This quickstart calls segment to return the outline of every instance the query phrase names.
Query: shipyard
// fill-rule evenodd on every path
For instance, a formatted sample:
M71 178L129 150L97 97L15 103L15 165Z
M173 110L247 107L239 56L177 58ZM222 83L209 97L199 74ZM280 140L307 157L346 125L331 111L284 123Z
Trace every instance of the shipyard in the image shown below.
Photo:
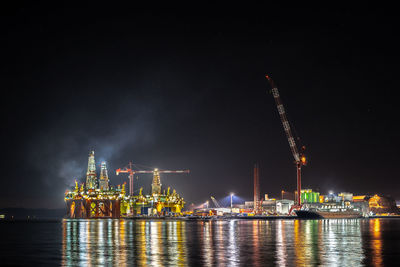
M265 77L269 84L290 150L294 159L294 165L296 172L296 181L297 189L293 192L282 190L280 198L270 198L268 192L261 198L260 185L260 168L258 163L254 164L253 179L248 178L249 181L253 180L253 201L241 201L241 203L233 203L234 193L229 193L230 202L222 206L214 196L202 203L186 207L183 197L173 189L168 186L162 188L161 174L179 174L190 175L190 170L163 170L156 168L149 170L140 169L130 161L126 167L115 169L115 175L127 175L129 188L127 190L127 182L116 186L110 183L106 162L100 162L100 175L97 179L96 164L93 150L89 155L85 182L79 183L75 180L75 190L67 190L64 198L67 210L65 218L78 219L121 218L131 219L138 218L154 219L159 218L174 218L198 220L221 219L289 219L298 218L311 219L372 218L381 217L400 218L400 210L394 199L377 194L369 195L355 195L350 192L331 192L325 194L309 189L302 189L302 167L307 166L308 162L305 153L306 147L298 142L302 140L293 134L292 125L289 121L278 89L271 77L267 74ZM143 192L143 188L135 195L134 176L140 174L152 174L151 192Z
M212 219L272 219L319 218L370 218L383 217L400 218L400 211L393 199L377 195L354 195L348 192L335 193L330 191L328 195L323 195L310 189L302 189L300 196L301 209L295 210L298 205L293 199L297 199L297 191L292 193L284 191L281 192L281 198L270 198L267 193L263 198L259 199L259 166L255 163L254 170L254 200L233 204L234 193L229 194L230 205L226 206L221 205L212 195L209 200L196 207L185 208L185 200L172 188L162 189L160 173L172 173L189 174L190 170L134 170L134 164L130 163L127 167L117 169L115 174L128 173L129 191L127 191L126 182L121 185L113 186L110 182L106 162L101 162L99 179L97 177L94 151L91 151L88 158L88 166L86 178L86 182L79 185L76 180L74 190L67 190L65 194L65 201L67 209L66 218L77 219L123 218L130 219L139 218L144 219L171 218L207 220ZM152 174L151 192L147 194L143 193L143 188L139 188L139 195L134 195L134 173L145 173Z
M399 131L398 68L398 10L389 6L365 3L361 5L278 5L270 3L264 8L245 9L209 8L182 9L158 7L148 9L97 2L72 5L58 1L6 1L1 15L2 39L1 158L0 231L0 266L119 266L233 266L397 266L400 261L400 198L398 166L400 144Z

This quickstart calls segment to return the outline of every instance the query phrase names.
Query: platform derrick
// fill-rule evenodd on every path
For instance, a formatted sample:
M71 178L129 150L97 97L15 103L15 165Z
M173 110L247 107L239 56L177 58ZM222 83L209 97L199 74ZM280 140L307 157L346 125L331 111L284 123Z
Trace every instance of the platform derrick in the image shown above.
M301 153L299 153L300 148L298 148L292 133L290 125L286 115L286 112L280 97L279 91L274 82L267 74L266 77L272 89L271 89L277 108L287 139L293 156L297 172L297 194L296 205L291 208L296 209L301 209L301 167L307 165L307 160L304 154L305 147L303 145L301 148Z
M80 188L75 180L75 189L72 191L67 191L65 194L65 200L67 208L67 218L120 218L120 210L121 202L125 195L125 184L116 188L109 188L107 170L105 161L101 163L101 169L100 182L98 181L96 173L94 154L94 150L90 152L88 162L88 169L86 175L86 184L81 184Z

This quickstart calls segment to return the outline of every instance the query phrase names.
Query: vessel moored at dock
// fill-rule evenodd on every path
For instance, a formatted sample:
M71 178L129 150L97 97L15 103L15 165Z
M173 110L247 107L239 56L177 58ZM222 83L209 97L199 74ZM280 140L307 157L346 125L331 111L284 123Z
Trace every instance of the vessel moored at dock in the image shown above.
M310 206L305 206L300 209L295 211L298 218L319 219L323 218L324 219L331 219L358 218L365 217L360 207L355 207L351 205L345 205L337 203L331 203L327 204L318 205Z
M353 218L359 218L363 217L361 212L352 210L340 211L331 212L331 211L310 210L297 210L295 212L298 218L317 219L332 219Z

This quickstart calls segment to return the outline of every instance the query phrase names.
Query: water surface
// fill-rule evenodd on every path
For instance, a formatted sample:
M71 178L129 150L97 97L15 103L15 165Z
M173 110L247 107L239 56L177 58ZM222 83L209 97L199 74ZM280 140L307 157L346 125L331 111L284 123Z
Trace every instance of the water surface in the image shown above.
M373 266L392 265L400 260L400 219L369 219L309 220L278 220L274 221L256 220L198 221L126 220L71 220L67 219L59 222L28 222L0 223L0 265L79 266L96 266L100 265L115 266L199 266L313 266L317 265L330 266Z

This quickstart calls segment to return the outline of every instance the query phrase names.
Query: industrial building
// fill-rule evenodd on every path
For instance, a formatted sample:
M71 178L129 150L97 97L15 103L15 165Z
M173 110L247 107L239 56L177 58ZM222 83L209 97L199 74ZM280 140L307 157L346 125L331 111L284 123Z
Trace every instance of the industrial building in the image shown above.
M267 199L260 202L260 214L268 215L288 215L291 208L294 204L294 200L283 199L279 200L275 199ZM245 201L244 205L237 205L236 207L243 209L253 209L254 205L254 201Z
M317 192L313 192L310 188L306 190L302 190L301 199L305 202L301 202L304 207L313 208L318 207L321 205L330 205L334 207L345 206L351 206L360 210L364 217L373 216L398 215L400 214L400 210L396 205L394 200L389 197L375 195L371 196L364 195L360 196L354 196L353 193L347 192L341 192L337 194L331 192L326 195L321 195Z
M313 192L312 189L304 189L302 190L301 191L301 203L319 203L320 201L320 193L318 192Z
M395 200L390 197L386 196L380 196L376 194L372 196L363 195L359 196L353 196L353 202L358 204L367 206L370 215L384 216L391 215L400 215L400 209L396 204Z

